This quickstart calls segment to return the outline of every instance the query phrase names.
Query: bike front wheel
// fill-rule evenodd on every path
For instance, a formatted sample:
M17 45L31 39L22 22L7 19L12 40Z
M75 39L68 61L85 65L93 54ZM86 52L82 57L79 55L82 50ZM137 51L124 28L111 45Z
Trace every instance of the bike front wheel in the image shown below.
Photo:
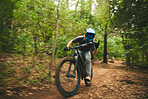
M73 58L65 58L59 65L58 69L57 67L56 76L56 84L59 91L63 96L68 97L72 96L77 92L80 85L80 73L79 69L75 67L75 62Z

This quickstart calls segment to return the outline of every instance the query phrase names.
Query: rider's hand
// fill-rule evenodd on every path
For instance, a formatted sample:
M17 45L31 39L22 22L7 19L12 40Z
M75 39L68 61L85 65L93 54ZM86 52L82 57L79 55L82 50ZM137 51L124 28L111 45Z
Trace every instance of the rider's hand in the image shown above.
M63 49L66 51L70 51L71 50L67 47Z
M100 41L99 39L97 44L96 42L95 45L96 49L99 47Z

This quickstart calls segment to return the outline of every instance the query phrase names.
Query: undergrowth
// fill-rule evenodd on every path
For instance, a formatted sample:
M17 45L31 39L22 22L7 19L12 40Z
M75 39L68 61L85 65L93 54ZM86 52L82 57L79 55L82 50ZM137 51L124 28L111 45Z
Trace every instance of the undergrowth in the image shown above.
M48 75L49 71L49 56L45 54L39 55L28 55L22 56L24 55L10 54L4 53L0 55L0 89L8 88L20 87L37 86L44 86L44 85L52 83L52 77L51 77Z

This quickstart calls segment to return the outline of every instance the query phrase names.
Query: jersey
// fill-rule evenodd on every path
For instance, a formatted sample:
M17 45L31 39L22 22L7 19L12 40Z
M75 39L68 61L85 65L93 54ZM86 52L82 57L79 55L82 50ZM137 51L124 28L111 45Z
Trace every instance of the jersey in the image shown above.
M84 36L79 36L77 37L72 40L74 42L72 43L77 43L78 41L79 45L83 44L88 43L88 41L84 40ZM95 50L95 42L91 43L93 44L90 44L87 46L79 48L81 51L91 51Z

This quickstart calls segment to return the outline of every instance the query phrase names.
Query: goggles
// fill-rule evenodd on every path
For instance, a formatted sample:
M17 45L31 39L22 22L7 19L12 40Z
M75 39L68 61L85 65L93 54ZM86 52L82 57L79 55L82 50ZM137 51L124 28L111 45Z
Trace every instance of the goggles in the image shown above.
M87 38L89 39L93 39L95 35L91 33L87 33Z

